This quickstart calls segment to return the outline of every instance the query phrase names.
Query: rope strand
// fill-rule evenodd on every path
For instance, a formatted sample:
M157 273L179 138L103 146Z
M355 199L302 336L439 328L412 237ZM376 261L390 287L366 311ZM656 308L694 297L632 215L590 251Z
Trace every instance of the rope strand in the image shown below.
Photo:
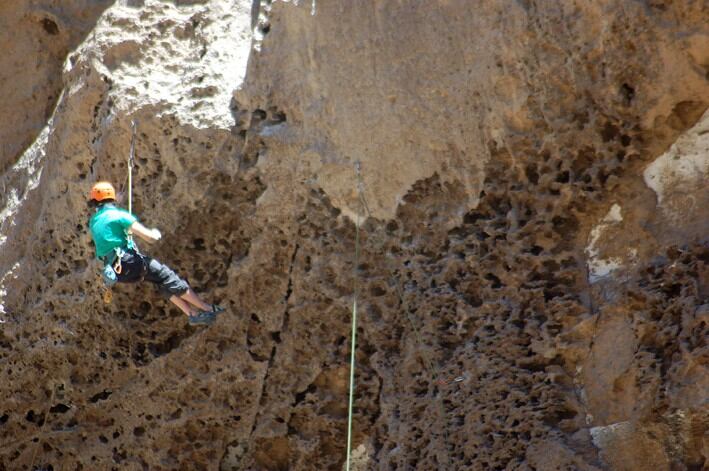
M135 144L136 129L137 127L136 122L134 119L131 123L132 130L130 148L128 163L128 212L132 214L132 170L134 162Z
M368 211L363 195L363 187L362 183L360 162L356 161L355 166L357 181L358 198L360 205L356 214L355 249L355 253L353 269L354 289L353 296L352 319L351 347L350 364L349 393L346 456L346 471L350 471L351 463L352 433L354 394L356 340L357 328L358 277L357 272L359 264L360 250L360 210L364 208Z

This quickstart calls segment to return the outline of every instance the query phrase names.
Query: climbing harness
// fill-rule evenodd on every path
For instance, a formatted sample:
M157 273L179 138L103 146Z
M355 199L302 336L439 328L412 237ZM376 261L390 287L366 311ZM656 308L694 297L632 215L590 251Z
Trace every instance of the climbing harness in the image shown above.
M112 265L113 269L118 276L122 273L122 256L126 253L122 248L118 247L114 249L115 253L115 260Z

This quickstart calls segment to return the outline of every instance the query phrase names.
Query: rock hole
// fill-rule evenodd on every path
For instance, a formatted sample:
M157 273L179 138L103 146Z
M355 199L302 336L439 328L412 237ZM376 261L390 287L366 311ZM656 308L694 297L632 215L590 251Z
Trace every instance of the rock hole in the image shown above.
M285 113L281 111L272 111L271 120L270 119L270 124L276 124L288 121Z
M103 391L94 395L90 398L90 403L95 403L102 400L107 400L110 396L112 393L112 391L104 389Z
M502 287L503 285L498 277L491 273L485 274L485 278L491 281L492 281L492 289L498 289Z
M610 123L606 123L600 132L602 138L604 142L608 142L616 138L619 133L619 129L614 125Z
M45 18L41 20L41 24L46 33L50 35L56 35L59 33L59 29L57 23L52 20L48 18Z
M535 185L537 184L539 179L539 175L536 169L536 167L537 166L529 164L525 169L525 174L529 182Z
M43 415L36 415L34 411L35 410L30 410L26 415L26 420L38 426L42 426L44 423L45 419Z
M70 410L70 407L64 404L60 403L50 408L50 413L62 413L62 414Z
M556 179L556 182L561 183L568 183L570 175L569 176L569 171L564 171L559 174Z
M627 83L623 83L620 88L620 93L624 100L626 104L626 105L630 105L632 101L635 96L635 89L628 84Z

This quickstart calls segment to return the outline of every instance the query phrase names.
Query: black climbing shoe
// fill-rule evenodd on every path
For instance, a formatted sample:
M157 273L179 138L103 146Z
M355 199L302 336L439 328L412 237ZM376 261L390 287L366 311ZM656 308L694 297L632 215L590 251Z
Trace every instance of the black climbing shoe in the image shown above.
M212 310L211 312L215 314L215 315L225 311L225 308L222 307L215 304L212 304Z
M209 325L213 323L217 315L213 312L202 311L195 315L188 317L188 321L190 325Z

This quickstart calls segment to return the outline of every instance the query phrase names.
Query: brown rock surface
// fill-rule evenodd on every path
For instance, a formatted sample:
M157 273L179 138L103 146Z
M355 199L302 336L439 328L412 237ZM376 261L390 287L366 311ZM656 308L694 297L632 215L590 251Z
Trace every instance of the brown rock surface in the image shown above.
M709 12L704 2L463 2L185 1L133 0L110 2L61 2L58 41L36 46L45 16L23 13L31 2L10 2L17 17L0 41L13 45L0 70L0 92L10 106L1 109L0 204L0 469L279 470L341 469L344 462L351 302L356 279L359 287L360 315L354 444L357 469L701 470L709 463L707 337L709 306L709 167L707 163ZM162 228L164 241L145 250L185 274L197 290L228 308L213 327L193 328L148 286L118 286L111 305L104 305L86 222L85 193L95 179L125 180L131 120L138 120L134 206L142 221ZM355 267L355 219L365 219L360 228L362 256ZM34 75L18 64L29 58L47 65ZM56 70L68 54L60 84Z

